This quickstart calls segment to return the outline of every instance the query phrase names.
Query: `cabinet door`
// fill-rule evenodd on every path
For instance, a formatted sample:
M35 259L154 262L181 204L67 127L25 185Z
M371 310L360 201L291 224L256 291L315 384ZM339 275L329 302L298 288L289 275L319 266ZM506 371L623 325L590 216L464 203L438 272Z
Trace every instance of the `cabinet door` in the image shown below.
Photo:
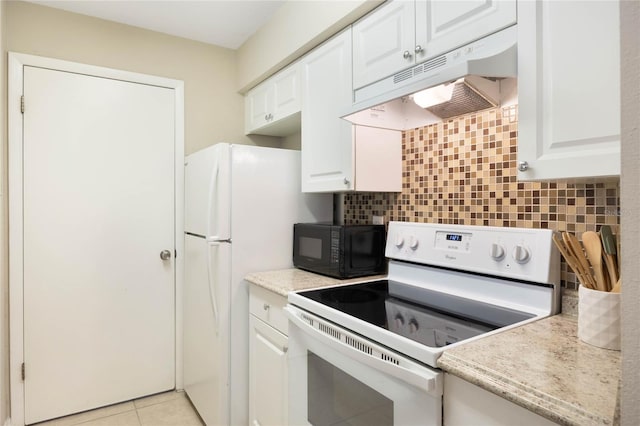
M353 80L354 88L359 88L393 74L414 64L415 19L414 0L397 0L386 4L360 21L353 25Z
M466 381L451 374L447 373L444 378L443 413L443 420L444 426L465 426L472 425L495 426L509 426L513 425L526 426L553 426L557 424L526 409Z
M416 44L422 47L424 51L424 59L430 58L445 53L516 23L516 0L469 0L461 1L439 0L416 0Z
M250 422L251 426L266 426L271 425L278 426L287 424L288 394L287 361L286 356L288 341L287 337L254 316L250 314L250 404L249 408Z
M339 116L352 104L351 53L351 32L349 28L314 50L303 59L302 67L303 79L302 138L301 142L302 192L333 192L353 189L352 124Z
M247 134L252 133L252 131L269 123L269 113L272 113L273 97L273 85L268 81L254 88L246 95L245 102L245 131Z
M273 77L273 114L274 120L280 120L299 111L301 107L300 100L300 87L299 68L296 64Z
M620 174L620 150L619 3L615 1L592 1L588 2L570 1L519 2L518 45L518 88L519 106L518 157L520 162L526 162L529 166L517 176L522 180L536 180L615 176Z

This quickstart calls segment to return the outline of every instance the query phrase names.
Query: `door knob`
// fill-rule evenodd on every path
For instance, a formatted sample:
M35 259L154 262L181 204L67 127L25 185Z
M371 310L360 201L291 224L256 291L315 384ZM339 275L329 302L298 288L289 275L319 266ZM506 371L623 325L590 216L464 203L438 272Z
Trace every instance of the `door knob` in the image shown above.
M168 250L164 250L160 252L160 257L163 261L171 258L171 252Z

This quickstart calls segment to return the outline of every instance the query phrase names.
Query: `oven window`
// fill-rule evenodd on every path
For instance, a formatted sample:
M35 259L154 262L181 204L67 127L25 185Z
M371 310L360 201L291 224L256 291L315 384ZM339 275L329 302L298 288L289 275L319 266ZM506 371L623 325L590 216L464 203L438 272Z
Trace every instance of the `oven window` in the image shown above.
M308 422L315 426L334 425L368 426L373 425L393 425L393 401L311 352L307 351L308 393L307 397L308 405Z
M299 250L299 254L304 257L307 257L317 259L322 259L322 239L318 238L300 237L299 239L300 243Z

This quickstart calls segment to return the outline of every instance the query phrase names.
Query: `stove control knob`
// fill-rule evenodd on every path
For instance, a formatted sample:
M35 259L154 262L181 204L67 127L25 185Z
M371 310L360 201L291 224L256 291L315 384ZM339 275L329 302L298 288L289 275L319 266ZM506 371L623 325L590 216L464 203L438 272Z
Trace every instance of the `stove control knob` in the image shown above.
M404 325L404 318L399 314L397 314L394 319L396 329L400 330Z
M416 333L419 328L419 324L418 323L415 319L411 319L409 322L409 330L411 334Z
M418 247L419 243L419 241L416 237L412 236L410 239L409 243L409 247L413 250L415 251Z
M516 262L522 264L527 263L530 259L531 256L529 251L525 246L521 245L517 245L514 250L513 253L513 257Z
M404 244L404 237L400 235L396 236L395 245L397 248L401 248Z
M497 261L502 260L505 256L505 251L503 246L497 243L493 243L491 246L490 253L491 258Z

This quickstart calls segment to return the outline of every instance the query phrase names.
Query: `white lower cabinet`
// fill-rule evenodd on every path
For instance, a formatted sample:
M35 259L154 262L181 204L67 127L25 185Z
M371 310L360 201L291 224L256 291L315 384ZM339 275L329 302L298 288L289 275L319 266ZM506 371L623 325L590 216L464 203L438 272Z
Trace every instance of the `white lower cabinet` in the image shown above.
M549 426L557 424L524 408L449 373L445 373L443 404L443 420L444 426L467 426L472 425L495 426Z
M249 320L250 328L249 347L250 351L249 360L249 413L251 426L278 426L288 424L288 414L287 355L288 343L286 318L282 310L286 303L286 298L259 287L252 285L250 289L250 316Z

